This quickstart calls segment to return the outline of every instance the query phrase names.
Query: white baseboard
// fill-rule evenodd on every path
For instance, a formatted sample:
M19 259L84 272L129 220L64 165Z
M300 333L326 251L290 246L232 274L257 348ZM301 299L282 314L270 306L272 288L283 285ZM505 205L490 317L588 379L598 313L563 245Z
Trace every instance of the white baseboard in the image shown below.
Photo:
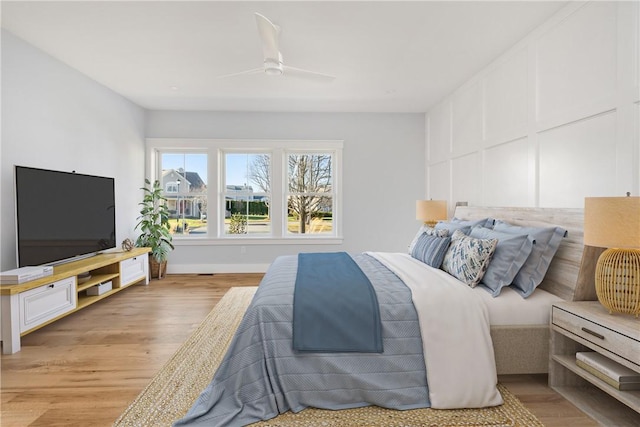
M177 264L169 262L167 266L167 274L203 274L226 273L262 273L266 272L270 264Z

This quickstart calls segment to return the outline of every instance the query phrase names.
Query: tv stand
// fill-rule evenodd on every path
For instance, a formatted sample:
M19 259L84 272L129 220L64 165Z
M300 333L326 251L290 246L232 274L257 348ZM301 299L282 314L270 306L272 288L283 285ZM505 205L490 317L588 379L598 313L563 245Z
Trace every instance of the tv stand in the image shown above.
M150 248L135 248L130 251L105 253L54 267L53 275L16 285L0 285L1 315L1 326L2 354L12 354L20 351L20 337L29 333L124 289L130 285L144 280L146 286L149 282L149 256ZM112 289L99 295L88 295L87 289L111 281ZM91 277L82 283L78 283L78 276L86 276L88 273Z

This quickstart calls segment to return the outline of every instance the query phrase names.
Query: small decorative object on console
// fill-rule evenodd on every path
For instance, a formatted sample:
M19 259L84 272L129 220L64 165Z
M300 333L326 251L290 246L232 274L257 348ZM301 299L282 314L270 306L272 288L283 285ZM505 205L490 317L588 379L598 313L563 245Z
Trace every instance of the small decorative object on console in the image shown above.
M123 250L129 252L127 251L131 251L135 246L134 242L131 239L127 238L121 244Z

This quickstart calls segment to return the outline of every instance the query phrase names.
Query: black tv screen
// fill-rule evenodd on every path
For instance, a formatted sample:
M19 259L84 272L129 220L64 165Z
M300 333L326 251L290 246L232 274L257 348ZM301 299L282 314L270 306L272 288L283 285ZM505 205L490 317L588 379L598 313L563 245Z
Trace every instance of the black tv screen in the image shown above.
M87 255L115 247L115 191L113 178L25 167L15 166L16 217L18 266L35 266L54 263Z

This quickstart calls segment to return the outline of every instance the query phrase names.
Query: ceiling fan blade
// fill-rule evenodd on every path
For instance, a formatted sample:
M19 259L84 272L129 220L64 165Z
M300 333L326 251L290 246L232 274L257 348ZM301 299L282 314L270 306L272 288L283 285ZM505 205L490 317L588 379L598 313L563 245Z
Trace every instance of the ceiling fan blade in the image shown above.
M306 77L313 78L318 80L333 81L336 77L332 75L298 68L285 65L283 67L284 75L288 76L289 75L293 75L301 77Z
M216 78L226 78L244 75L248 75L255 74L264 73L264 68L260 67L262 68L257 68L240 72L233 73L219 76Z
M268 59L279 60L280 55L279 51L278 40L280 28L264 16L256 12L255 15L259 34L262 41L264 60Z

